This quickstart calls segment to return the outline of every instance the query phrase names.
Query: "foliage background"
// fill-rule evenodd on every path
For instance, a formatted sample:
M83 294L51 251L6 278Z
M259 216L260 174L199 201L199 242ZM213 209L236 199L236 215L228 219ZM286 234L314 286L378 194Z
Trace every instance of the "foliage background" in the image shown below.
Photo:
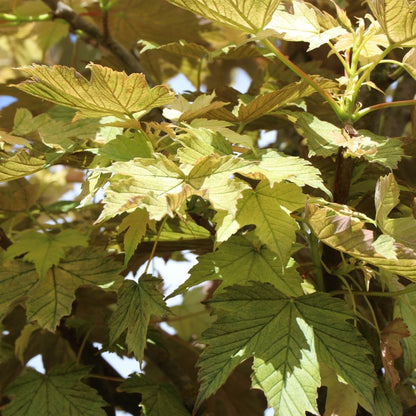
M0 413L6 415L113 415L118 408L135 415L262 415L267 405L281 415L411 415L415 410L415 308L416 248L414 139L415 135L416 5L406 0L332 1L226 0L124 0L112 1L0 0L0 95L14 97L16 101L2 109L0 123L0 314L2 333L0 348ZM153 257L182 261L189 250L198 257L188 279L170 294L163 288L170 279L149 268ZM125 379L103 358L106 351L137 359L144 371ZM176 96L166 84L180 73L195 87ZM252 79L247 91L242 91L234 77L243 70ZM46 374L27 368L28 361L41 354ZM168 298L183 293L182 304L168 308ZM260 139L264 132L275 132L274 140L264 146ZM164 330L166 322L177 331L175 336ZM79 194L68 194L76 183Z

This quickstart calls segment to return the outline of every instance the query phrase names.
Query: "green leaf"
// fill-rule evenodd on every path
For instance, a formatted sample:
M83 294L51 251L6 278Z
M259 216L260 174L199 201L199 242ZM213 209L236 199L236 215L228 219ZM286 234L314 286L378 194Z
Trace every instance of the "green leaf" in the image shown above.
M334 370L325 365L320 365L320 369L322 382L322 385L327 387L327 393L325 405L325 412L323 416L331 416L335 415L340 416L356 416L358 404L359 396L350 385L342 382L338 379Z
M27 320L37 321L39 325L53 331L62 317L71 314L72 304L75 299L75 290L81 286L88 285L99 285L107 287L120 280L119 274L121 270L121 266L110 258L105 256L101 250L96 248L91 248L85 249L77 248L71 250L61 262L46 273L45 277L27 292L28 297L27 306Z
M321 120L312 114L306 112L282 110L281 113L286 116L289 120L293 122L298 133L306 139L309 150L308 156L319 155L317 156L327 157L337 153L339 146L335 144L344 140L342 133L340 128L326 121Z
M105 416L106 412L101 408L106 406L106 402L99 396L95 390L80 381L88 375L89 369L76 364L56 366L48 374L41 374L31 368L27 368L24 373L17 378L6 390L6 394L13 398L12 400L3 411L4 416L66 416L70 415L77 416Z
M13 180L27 176L39 171L44 167L45 163L45 159L41 158L28 154L26 150L21 150L14 155L7 158L0 158L0 182L4 182Z
M371 404L375 377L373 366L368 357L368 345L355 328L345 320L353 318L343 302L324 293L316 293L295 298L287 297L270 285L262 283L253 283L251 287L243 286L231 286L211 300L210 304L219 319L204 333L201 341L208 344L199 361L201 386L198 404L215 392L225 381L232 370L240 363L250 357L254 356L253 386L264 391L270 405L274 407L277 414L283 414L304 416L306 410L317 413L315 400L320 380L318 362L322 362L332 368Z
M389 247L378 246L375 239L373 231L368 229L364 228L364 221L359 213L352 212L348 207L335 204L320 205L316 204L306 204L306 219L313 233L324 243L335 249L367 262L385 270L402 275L412 280L416 279L416 253L408 248L390 238L383 241L383 243L387 243ZM381 253L383 253L388 253L388 258ZM395 258L390 254L394 251Z
M394 218L388 218L388 216L391 212L399 203L399 187L392 173L388 175L380 178L377 183L375 193L376 218L377 224L384 233L392 237L397 241L414 250L416 250L416 221L414 217Z
M300 82L288 85L276 91L257 96L249 104L240 106L238 112L238 117L241 122L247 123L252 121L277 109L293 102L300 98L311 95L317 91L306 83Z
M243 191L241 200L238 201L237 209L237 213L231 224L225 223L227 230L221 233L221 241L223 241L243 226L252 224L256 225L255 234L260 238L261 242L267 245L269 249L277 254L281 265L285 265L289 258L292 245L295 240L295 231L299 228L296 222L289 213L304 206L305 200L305 196L302 192L301 188L291 183L280 183L276 184L271 188L268 181L264 180L259 183L254 190L250 189ZM220 224L219 229L224 225Z
M280 291L288 296L298 296L302 294L301 283L302 281L299 274L296 269L297 265L291 258L287 265L283 265L278 256L264 245L260 246L247 237L241 236L233 236L220 245L219 249L213 253L206 254L198 258L198 262L190 271L190 278L185 282L170 296L174 296L183 292L194 286L209 280L222 280L222 284L216 291L217 293L221 291L226 287L236 284L248 284L252 281L258 281L272 284Z
M140 406L145 416L164 416L168 415L177 416L191 416L184 406L181 399L173 385L166 383L156 384L143 374L134 374L121 384L120 390L130 393L141 393L142 399Z
M394 416L403 414L403 408L399 398L395 395L390 386L387 386L384 380L379 380L379 383L375 390L375 403L376 415L390 416Z
M126 267L128 263L133 254L146 232L148 220L148 215L146 211L142 209L137 209L126 216L121 223L119 227L119 233L120 233L126 230L124 237L124 247L125 255L124 264Z
M29 293L39 280L39 276L33 265L22 261L23 260L11 260L7 261L2 261L0 267L0 321L2 320L10 304L15 300L25 296Z
M168 321L169 326L173 327L176 331L178 336L184 340L189 341L194 337L198 338L203 331L209 327L213 319L208 310L201 302L205 300L207 296L206 291L203 287L196 287L186 292L183 297L182 304L173 306L170 309L174 317Z
M247 169L248 172L257 172L261 173L268 178L271 184L287 181L291 182L299 186L303 186L308 185L314 188L322 189L325 193L330 194L330 192L326 189L320 176L320 171L316 168L307 160L297 157L285 155L274 150L269 149L262 153L261 154L261 160L257 167Z
M65 256L65 249L70 247L81 246L86 247L88 244L88 237L84 235L77 230L73 229L66 229L57 234L49 234L41 233L31 230L22 233L17 241L8 248L6 258L10 258L25 254L23 259L34 263L37 271L41 279L45 276L46 272L53 266L58 264L61 259Z
M415 17L416 13L416 4L412 2L400 0L368 0L368 3L371 9L391 43L398 46L415 47L416 45L416 21Z
M232 154L233 150L231 145L220 132L215 133L208 129L200 127L201 128L193 128L191 127L188 134L182 134L177 138L178 142L182 144L184 148L180 148L177 153L178 157L185 163L195 164L200 158L214 153L223 156Z
M310 46L308 50L312 50L347 32L343 27L339 26L334 18L328 14L308 4L301 1L293 1L292 6L292 13L282 10L277 10L274 14L270 22L265 29L271 29L284 40L291 41L297 41L308 42Z
M123 119L127 119L133 115L137 118L141 117L153 108L170 103L173 98L173 94L166 86L157 86L150 89L143 74L132 74L128 76L123 72L116 72L109 68L94 64L89 64L88 67L91 71L91 77L89 81L72 68L56 65L52 67L34 65L30 67L22 67L21 69L28 73L32 78L14 86L34 96L78 110L76 118L97 118L111 115Z
M117 308L114 312L110 320L110 344L114 344L122 334L126 331L126 342L128 347L128 351L134 353L136 359L142 362L147 338L147 329L152 315L161 316L167 315L169 311L164 302L162 293L158 290L157 286L161 284L161 280L150 275L144 274L139 279L138 283L132 280L125 280L120 288L118 296Z
M111 160L118 161L128 161L138 157L149 158L153 156L153 149L151 144L146 136L142 132L138 131L131 137L124 135L117 136L117 138L108 142L102 147L98 149L99 154L107 157Z
M271 19L281 0L169 0L169 2L175 5L186 9L211 20L245 32L254 33L264 28Z

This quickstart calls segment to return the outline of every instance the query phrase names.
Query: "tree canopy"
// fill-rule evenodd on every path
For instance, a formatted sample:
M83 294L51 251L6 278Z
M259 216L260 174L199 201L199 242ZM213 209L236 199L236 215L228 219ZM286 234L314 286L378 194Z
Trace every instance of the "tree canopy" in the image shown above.
M405 0L310 0L0 0L0 275L0 414L6 416L115 415L119 409L134 415L163 416L262 416L266 408L273 408L275 416L384 416L413 415L416 408L416 172L414 163L416 130L416 3ZM150 267L154 258L185 261L189 252L197 259L186 280L169 293L165 288L176 271L161 274ZM125 378L102 356L106 351L137 360L142 370ZM179 76L187 80L190 90L173 91L172 80ZM27 366L31 358L41 355L46 372ZM243 73L250 83L246 86L240 81ZM181 294L175 307L169 300Z

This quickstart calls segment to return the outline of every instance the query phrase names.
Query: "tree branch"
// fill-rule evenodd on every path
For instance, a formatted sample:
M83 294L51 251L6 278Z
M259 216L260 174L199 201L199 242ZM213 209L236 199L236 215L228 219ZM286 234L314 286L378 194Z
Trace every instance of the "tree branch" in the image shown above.
M135 56L131 53L119 42L110 36L105 36L97 26L93 23L79 15L70 7L62 2L57 0L41 0L52 10L54 17L62 19L68 22L73 29L80 30L92 38L93 38L102 46L119 58L125 66L127 73L141 73L145 74L147 83L152 87L155 85L152 79L146 72Z

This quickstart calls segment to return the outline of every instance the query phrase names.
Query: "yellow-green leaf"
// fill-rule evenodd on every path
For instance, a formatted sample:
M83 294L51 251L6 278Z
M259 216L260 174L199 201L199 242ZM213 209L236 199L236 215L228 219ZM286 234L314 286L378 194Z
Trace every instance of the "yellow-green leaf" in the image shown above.
M414 47L416 46L416 4L414 1L404 0L368 0L368 3L371 9L391 43L395 44L399 46Z
M124 237L124 244L125 256L124 265L127 265L135 250L142 239L146 232L147 225L148 219L148 215L146 211L142 209L137 209L126 216L121 223L119 227L119 233L126 231Z
M54 265L58 264L65 254L65 249L69 247L82 246L87 246L88 237L82 234L78 230L72 229L66 229L57 234L49 234L41 233L31 230L22 233L17 241L8 248L6 256L8 258L16 257L25 253L23 259L34 263L37 271L41 279L45 276L46 272Z
M376 244L381 241L376 239L372 230L364 228L365 222L359 213L355 213L345 206L334 204L319 205L317 204L306 204L306 219L314 234L324 243L335 249L367 262L381 268L406 277L412 280L416 280L416 252L401 244L390 237L385 235L381 235L383 244Z
M317 9L311 5L301 1L292 1L292 13L282 10L277 10L274 14L270 22L265 29L272 29L280 37L289 41L301 41L310 43L309 51L314 49L347 32L343 27L339 26L334 18L328 14Z
M214 21L245 32L254 33L264 28L270 20L274 12L278 6L281 0L169 0L170 3L188 10Z
M32 174L42 169L45 164L45 160L41 158L33 156L29 154L24 150L23 150L8 158L0 158L0 182L4 182L13 180L24 177L28 175Z
M89 81L72 68L58 65L51 67L34 65L20 68L30 75L30 79L14 86L37 97L79 110L76 117L96 118L111 115L123 119L127 119L133 116L139 118L148 112L153 108L167 104L172 101L174 94L166 86L157 86L151 89L146 82L144 74L135 74L127 75L123 72L116 72L110 68L91 63L88 67L92 73Z

